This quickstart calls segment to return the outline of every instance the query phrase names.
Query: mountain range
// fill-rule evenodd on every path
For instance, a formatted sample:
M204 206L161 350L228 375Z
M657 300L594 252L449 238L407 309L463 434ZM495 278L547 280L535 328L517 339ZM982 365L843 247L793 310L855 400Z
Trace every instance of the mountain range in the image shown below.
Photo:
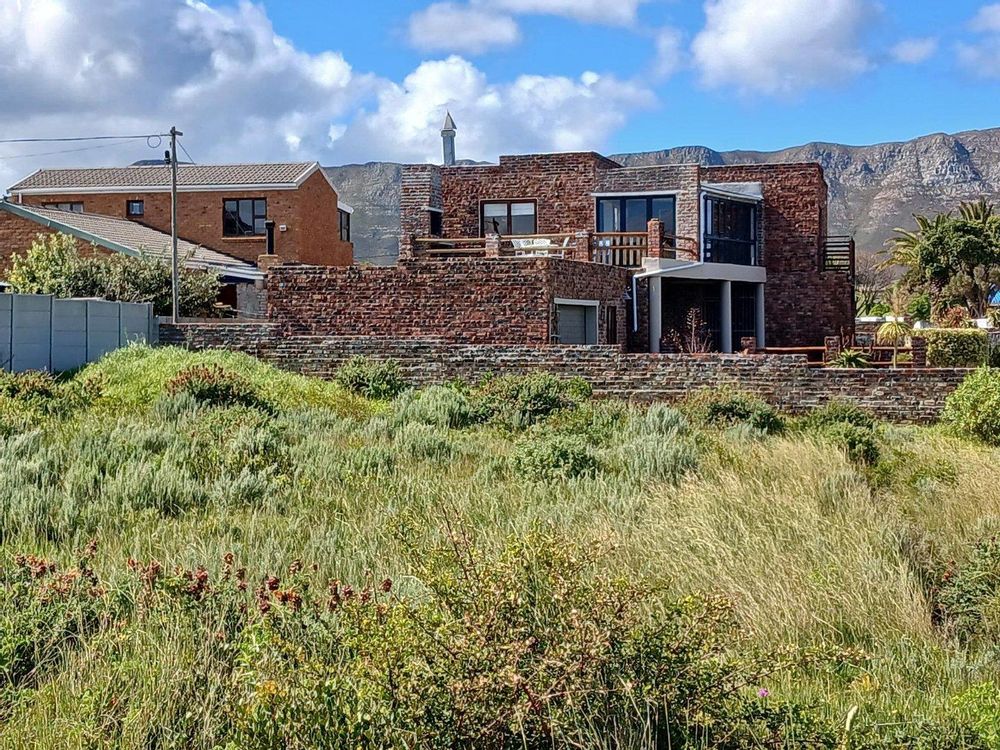
M823 166L830 189L830 234L851 234L856 238L860 251L873 252L881 249L895 227L912 225L912 213L931 214L955 209L959 202L984 198L1000 201L1000 128L948 134L934 134L907 141L861 146L817 142L776 151L718 151L702 146L686 146L657 151L612 155L612 159L629 166L682 163L713 165L815 161ZM352 227L356 259L376 263L392 263L398 250L400 180L402 164L372 162L365 164L326 168L344 200L355 208Z

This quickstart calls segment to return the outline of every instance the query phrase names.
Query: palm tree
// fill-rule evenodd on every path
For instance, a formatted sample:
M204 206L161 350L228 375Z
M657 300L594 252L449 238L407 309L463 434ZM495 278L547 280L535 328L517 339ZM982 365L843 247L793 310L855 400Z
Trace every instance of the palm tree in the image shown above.
M906 296L898 286L890 298L891 317L879 327L876 337L880 344L892 346L893 351L892 365L894 369L897 365L899 346L903 344L912 333L912 329L906 321L905 315L908 301Z

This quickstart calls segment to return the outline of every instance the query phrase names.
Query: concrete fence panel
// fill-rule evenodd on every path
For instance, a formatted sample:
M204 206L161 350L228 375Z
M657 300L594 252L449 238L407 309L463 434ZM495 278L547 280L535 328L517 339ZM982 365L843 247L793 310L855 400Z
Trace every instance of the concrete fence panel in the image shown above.
M46 295L0 294L0 367L8 371L45 370L59 372L76 369L130 343L149 343L156 340L157 324L149 304L122 303L97 300L57 299Z
M12 343L11 339L12 329L12 310L13 296L6 294L0 294L0 371L10 371L12 362Z
M53 297L49 296L33 295L14 295L13 300L12 331L12 369L16 372L28 370L51 370L52 310Z

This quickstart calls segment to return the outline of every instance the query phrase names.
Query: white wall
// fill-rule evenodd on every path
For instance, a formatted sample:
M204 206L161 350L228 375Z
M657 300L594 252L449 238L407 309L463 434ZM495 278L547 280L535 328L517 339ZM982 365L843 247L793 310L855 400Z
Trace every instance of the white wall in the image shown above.
M133 342L154 343L156 339L157 323L150 304L122 303L97 300L59 299L45 295L0 294L0 368L9 371L43 370L58 372L75 369L99 359L105 354Z

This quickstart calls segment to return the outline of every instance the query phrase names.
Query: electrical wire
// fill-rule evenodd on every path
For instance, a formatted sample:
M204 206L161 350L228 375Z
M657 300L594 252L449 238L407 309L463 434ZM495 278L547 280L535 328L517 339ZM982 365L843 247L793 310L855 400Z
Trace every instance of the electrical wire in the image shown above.
M32 138L10 139L0 139L0 143L25 143L58 142L93 141L112 140L147 139L155 137L168 137L170 134L154 133L153 134L131 135L107 136L70 137L52 138Z
M124 145L123 141L119 142L73 149L65 149L53 151L42 152L38 152L27 154L5 155L0 155L0 160L10 160L62 154L71 153L77 153L95 150L110 148L117 146Z
M177 143L178 145L185 155L190 163L194 165L195 161L184 146L182 142L178 139Z

